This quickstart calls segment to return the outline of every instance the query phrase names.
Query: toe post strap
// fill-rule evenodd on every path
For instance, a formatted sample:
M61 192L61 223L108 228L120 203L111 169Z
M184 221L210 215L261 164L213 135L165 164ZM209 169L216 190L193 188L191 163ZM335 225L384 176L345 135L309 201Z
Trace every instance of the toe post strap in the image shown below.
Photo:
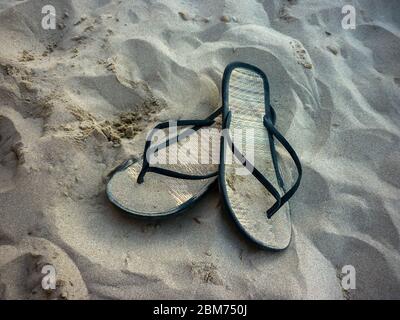
M295 164L298 174L297 178L295 182L291 188L281 197L281 206L283 206L294 194L297 190L300 185L300 183L302 176L302 167L298 156L294 149L284 137L276 128L273 123L268 117L264 116L263 121L264 121L264 125L269 133L271 135L279 141L289 154ZM275 148L271 148L272 153L276 153ZM276 155L272 155L275 157L276 159Z
M216 119L222 112L222 108L219 108L207 118L203 120L178 120L173 123L174 127L191 126L191 128L156 146L152 147L151 142L156 130L164 129L170 127L171 123L170 121L161 123L155 126L147 138L144 149L143 156L143 163L142 168L138 176L137 181L138 184L142 184L146 173L151 172L167 176L174 178L190 180L198 180L207 179L218 175L218 171L205 175L192 175L181 173L158 167L150 166L149 160L150 156L160 150L169 146L174 143L178 142L194 133L203 127L214 125Z
M269 180L256 168L249 162L246 158L235 146L228 132L224 132L224 138L229 147L241 164L247 168L250 172L268 191L275 199L276 201L266 212L268 219L271 219L276 212L292 197L299 187L302 175L302 169L300 161L296 153L289 143L277 129L274 125L276 120L276 114L271 105L269 110L270 116L266 115L263 118L263 122L265 127L268 132L270 144L271 153L276 174L279 185L284 189L284 185L283 180L279 172L278 163L278 158L275 146L274 137L278 140L288 152L295 164L298 172L298 176L296 181L292 187L282 196ZM231 119L231 112L228 112L225 122L225 128L229 128Z

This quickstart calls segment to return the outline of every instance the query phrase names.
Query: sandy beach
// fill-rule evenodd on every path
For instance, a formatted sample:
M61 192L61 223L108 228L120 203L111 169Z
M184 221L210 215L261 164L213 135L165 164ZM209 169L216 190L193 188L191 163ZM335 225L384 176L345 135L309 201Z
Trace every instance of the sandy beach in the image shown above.
M400 299L400 1L256 0L241 1L149 0L121 1L113 0L0 0L0 299ZM159 122L171 119L203 119L221 105L221 78L226 65L234 61L241 61L256 65L268 75L271 88L271 101L277 113L277 126L294 147L301 159L304 171L300 189L291 200L293 235L290 247L283 252L271 252L258 249L241 235L223 207L217 184L201 200L181 215L155 222L135 219L124 214L109 202L105 194L106 175L130 155L141 156L147 132ZM56 271L57 285L55 291L42 288L44 265L53 265ZM342 28L343 5L354 5L356 16L355 30ZM343 266L353 266L356 273L356 289L346 289L342 287ZM56 28L44 29L42 8L48 4L55 8Z

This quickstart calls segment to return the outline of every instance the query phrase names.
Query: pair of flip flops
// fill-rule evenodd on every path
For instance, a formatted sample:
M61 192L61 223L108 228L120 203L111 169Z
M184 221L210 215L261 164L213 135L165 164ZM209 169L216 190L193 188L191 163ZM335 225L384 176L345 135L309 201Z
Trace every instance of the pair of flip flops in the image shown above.
M149 135L146 141L143 157L139 159L129 159L112 171L109 175L106 191L111 202L129 214L145 218L160 218L179 213L193 204L210 189L211 185L218 179L225 206L240 230L247 238L263 248L278 250L286 249L291 239L291 225L289 200L299 187L302 174L301 164L293 148L275 127L276 115L270 103L270 93L268 80L264 72L255 66L240 62L228 64L224 72L222 83L222 98L223 106L204 120L184 120L170 121L158 124ZM277 141L286 154L290 156L297 170L297 178L290 188L286 189L285 182L292 178L289 168L285 167L277 148ZM222 127L218 119L222 114ZM173 130L166 135L165 129Z

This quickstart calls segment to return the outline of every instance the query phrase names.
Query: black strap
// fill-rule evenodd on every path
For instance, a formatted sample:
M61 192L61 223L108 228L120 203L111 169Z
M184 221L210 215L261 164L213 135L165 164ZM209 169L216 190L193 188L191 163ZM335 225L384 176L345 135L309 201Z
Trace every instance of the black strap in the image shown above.
M207 179L218 175L218 171L205 175L191 175L177 172L149 165L149 156L163 148L170 146L173 143L179 142L196 131L205 126L210 126L215 123L215 118L222 113L222 108L220 108L204 120L177 120L175 126L193 126L193 127L170 139L156 146L151 148L151 142L156 130L169 128L171 122L164 122L157 125L153 128L146 140L143 156L143 161L142 168L136 181L140 184L144 182L144 177L147 172L151 172L175 178L191 180L198 180Z
M292 197L299 187L302 175L302 167L299 159L295 151L288 142L283 136L276 128L271 120L265 116L264 117L263 122L269 133L271 133L282 145L287 151L291 157L295 164L298 172L298 176L296 181L292 187L281 197L280 205L283 205ZM277 152L274 150L275 154Z
M240 162L244 166L249 170L252 174L271 194L276 200L275 204L267 211L267 216L269 217L273 215L278 209L279 211L281 199L280 194L276 188L269 182L257 168L255 168L253 164L248 160L245 157L235 146L231 139L228 131L224 131L224 137L227 141L228 145L231 149L235 156ZM251 169L250 171L249 166Z
M228 144L235 156L240 162L244 166L249 170L252 174L271 194L276 200L272 207L267 210L267 217L270 219L293 195L298 189L302 175L302 169L300 161L296 153L285 138L279 132L275 127L274 124L276 120L276 114L272 106L270 106L271 114L271 119L265 115L263 119L264 124L269 134L270 146L273 163L278 182L281 187L284 188L284 184L278 168L278 158L273 138L275 137L284 147L288 151L294 162L298 171L298 177L294 185L281 197L278 191L258 169L254 167L234 145L230 137L228 132L224 132L224 136L227 140ZM226 127L229 127L231 115L230 111L227 115L226 123L227 123Z

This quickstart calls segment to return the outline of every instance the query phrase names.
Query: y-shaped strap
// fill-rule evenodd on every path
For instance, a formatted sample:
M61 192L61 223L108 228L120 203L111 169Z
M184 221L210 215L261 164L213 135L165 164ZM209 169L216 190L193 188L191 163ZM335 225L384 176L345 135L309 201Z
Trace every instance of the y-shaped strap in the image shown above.
M203 120L179 120L175 122L175 126L193 126L193 127L170 139L169 139L161 144L151 148L151 142L156 130L164 129L170 127L170 122L159 123L151 132L147 138L144 150L142 168L136 181L140 184L144 182L144 177L147 172L151 172L175 178L191 180L198 180L207 179L218 175L218 171L205 175L192 175L181 173L149 165L149 156L163 148L167 147L174 143L178 142L205 126L210 126L215 123L215 118L223 112L221 107L207 118Z
M248 160L245 157L235 146L230 137L228 131L224 132L224 137L227 141L228 146L230 147L235 156L240 162L244 166L248 169L251 174L267 189L276 200L275 204L271 208L267 210L267 215L269 219L275 212L279 210L281 202L280 194L276 188L269 182L257 168L255 168L253 164Z
M251 173L271 194L276 200L272 207L267 210L267 217L270 218L290 199L299 187L302 174L302 168L298 156L288 142L279 132L274 125L276 118L276 114L272 106L270 106L271 114L271 119L264 115L264 125L272 138L269 142L272 142L271 151L273 162L280 186L283 187L283 182L277 167L277 155L274 144L273 137L276 137L279 142L281 143L291 156L298 170L298 178L292 188L281 197L277 189L269 182L267 178L263 176L261 172L250 163L240 151L236 148L231 139L227 131L224 135L228 144L235 156L240 162L244 166L248 169L251 168ZM229 112L226 120L228 127L231 119L231 113Z
M299 159L295 151L288 142L283 136L276 128L271 120L265 116L264 117L263 122L269 133L275 137L282 145L287 151L291 157L295 164L298 172L298 176L296 181L292 187L281 197L280 203L280 207L282 206L292 197L299 187L302 175L302 167ZM272 153L276 152L274 147ZM276 211L271 214L273 215ZM275 157L276 159L276 154Z

